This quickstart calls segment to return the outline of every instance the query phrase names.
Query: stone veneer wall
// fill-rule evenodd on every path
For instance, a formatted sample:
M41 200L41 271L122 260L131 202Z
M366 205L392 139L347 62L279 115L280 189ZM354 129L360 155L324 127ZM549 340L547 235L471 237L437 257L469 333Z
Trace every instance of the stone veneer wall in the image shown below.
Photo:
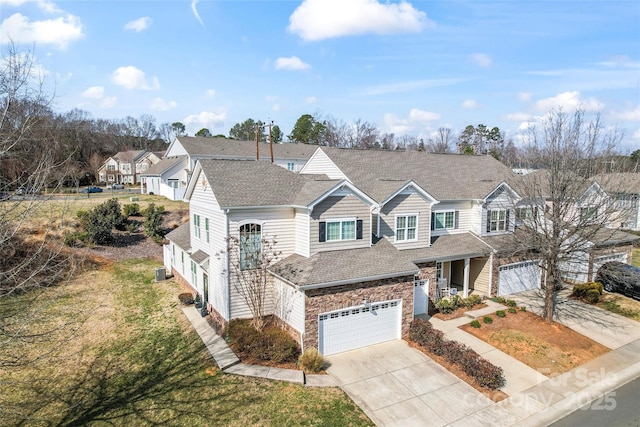
M401 329L403 338L409 335L409 325L413 318L413 276L406 276L374 281L309 290L305 290L305 325L304 344L305 348L313 347L318 349L318 316L322 313L360 305L365 298L372 303L389 300L402 299L402 324Z

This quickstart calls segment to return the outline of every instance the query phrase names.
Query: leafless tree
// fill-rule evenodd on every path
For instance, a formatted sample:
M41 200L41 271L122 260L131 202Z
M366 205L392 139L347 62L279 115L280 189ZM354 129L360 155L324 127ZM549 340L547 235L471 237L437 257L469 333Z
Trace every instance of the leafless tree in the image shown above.
M540 259L544 274L542 293L544 300L544 319L552 321L556 312L557 292L562 288L565 281L576 277L576 273L586 269L589 261L589 254L598 243L607 242L618 231L607 227L619 209L602 189L605 182L601 179L599 183L592 179L597 164L602 157L608 155L619 143L621 135L615 131L607 130L597 116L591 120L587 120L584 112L579 110L572 114L556 110L548 113L542 122L529 128L525 136L523 167L540 168L535 172L524 176L514 184L514 189L521 198L516 215L518 226L509 247L515 252L532 254Z
M434 153L451 153L451 145L453 137L451 129L443 127L440 127L436 133L435 137L429 141L428 147L428 151Z

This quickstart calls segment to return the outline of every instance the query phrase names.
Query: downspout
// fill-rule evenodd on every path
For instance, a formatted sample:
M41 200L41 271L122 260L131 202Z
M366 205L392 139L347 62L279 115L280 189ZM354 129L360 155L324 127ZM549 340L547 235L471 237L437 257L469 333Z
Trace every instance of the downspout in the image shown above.
M229 275L230 263L228 249L225 258L226 263L225 270L226 271L225 276L227 291L227 313L228 321L232 320L231 319L231 314L230 310L231 302L230 304L231 298L230 284ZM228 217L229 209L225 209L225 234L228 239L230 235L229 232L229 221Z

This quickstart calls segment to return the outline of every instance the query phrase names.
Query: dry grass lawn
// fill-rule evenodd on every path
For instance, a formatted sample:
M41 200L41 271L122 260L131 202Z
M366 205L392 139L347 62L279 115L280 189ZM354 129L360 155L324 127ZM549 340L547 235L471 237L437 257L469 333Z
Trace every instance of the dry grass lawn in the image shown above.
M465 331L481 339L547 376L563 373L587 362L609 351L609 349L574 331L558 323L547 323L540 317L532 313L519 311L515 314L507 312L506 317L502 318L492 315L493 323L486 325L480 318L481 328L474 328L467 324L460 327Z

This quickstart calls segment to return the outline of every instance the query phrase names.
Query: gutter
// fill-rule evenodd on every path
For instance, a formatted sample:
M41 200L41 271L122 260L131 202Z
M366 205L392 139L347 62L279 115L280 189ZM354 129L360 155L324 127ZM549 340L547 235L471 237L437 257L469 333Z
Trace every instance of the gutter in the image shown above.
M361 282L365 282L390 278L402 276L413 276L418 273L419 273L419 269L416 268L415 270L393 273L384 274L372 276L358 278L346 279L337 281L320 283L307 285L298 286L299 289L304 290L316 289L336 286L352 284Z

